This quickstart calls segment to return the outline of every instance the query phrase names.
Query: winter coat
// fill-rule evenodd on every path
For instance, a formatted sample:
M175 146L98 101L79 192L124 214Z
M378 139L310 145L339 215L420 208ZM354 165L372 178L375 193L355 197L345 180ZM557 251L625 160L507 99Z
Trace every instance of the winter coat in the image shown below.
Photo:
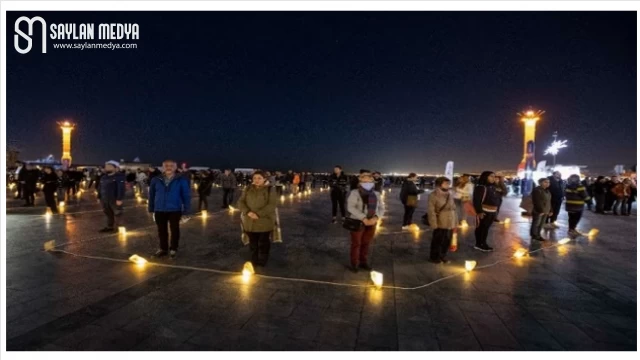
M223 189L235 189L237 186L237 181L235 175L231 173L231 174L227 175L223 174L220 177L220 185L221 185Z
M68 177L66 173L62 173L62 175L57 178L57 185L58 189L64 189L68 188L70 184L69 181Z
M494 184L490 184L486 185L478 185L474 188L473 197L473 203L476 213L479 214L487 212L493 212L495 213L502 200L500 194L496 190Z
M100 181L100 187L99 196L100 200L104 203L112 203L116 201L122 201L125 195L125 177L123 173L116 172L112 175L107 174L103 175Z
M331 189L332 192L337 191L346 192L349 181L347 177L344 173L341 172L339 176L334 173L329 177L329 185Z
M367 216L367 209L365 205L358 189L354 189L356 190L351 190L347 199L347 209L350 218L360 220L364 220ZM382 200L381 193L373 191L377 198L377 206L375 214L380 220L384 216L385 210L384 204Z
M200 197L201 196L209 196L211 193L213 182L212 178L210 177L200 178L200 183L197 190Z
M189 214L191 210L191 192L189 180L185 177L175 174L167 186L165 185L164 176L157 176L152 179L149 190L149 195L148 212L182 212L182 214Z
M374 178L375 187L374 188L375 191L382 192L383 187L384 183L384 179L381 177L377 178Z
M473 183L469 182L467 182L463 188L460 188L456 187L451 190L454 190L454 199L462 200L464 201L470 201L473 195L474 187Z
M561 200L564 198L565 188L565 183L562 179L558 180L553 176L549 176L548 178L550 182L550 185L548 189L551 194L552 198L554 201Z
M405 205L407 204L407 200L409 196L416 196L419 194L424 193L424 190L419 190L415 184L414 182L406 180L403 184L400 193L400 200L404 206Z
M245 232L269 232L273 231L275 225L276 217L275 211L277 202L277 196L274 187L270 186L260 186L250 185L244 189L240 198L237 204L238 208L241 212L241 221ZM246 215L250 212L255 213L259 218L255 220Z
M621 199L625 197L629 196L629 187L624 185L623 183L617 183L611 188L611 192L614 194L616 198Z
M588 195L584 186L578 183L566 185L565 193L566 199L565 204L565 208L567 212L582 212L586 201L590 199L589 195Z
M607 183L605 182L596 182L593 186L594 188L593 192L597 195L603 195L607 193L608 189Z
M299 174L295 174L293 178L293 182L291 183L295 184L299 184L300 182L300 176Z
M44 184L43 192L48 193L54 193L56 190L58 186L58 178L56 174L52 172L48 174L44 173L42 181Z
M429 196L427 213L429 221L430 227L434 229L452 229L456 228L458 222L456 212L456 208L453 195L451 192L445 192L438 188L431 192Z
M551 194L548 190L543 188L542 186L537 186L539 187L534 188L531 194L533 206L533 212L540 214L548 214L552 211L551 206Z

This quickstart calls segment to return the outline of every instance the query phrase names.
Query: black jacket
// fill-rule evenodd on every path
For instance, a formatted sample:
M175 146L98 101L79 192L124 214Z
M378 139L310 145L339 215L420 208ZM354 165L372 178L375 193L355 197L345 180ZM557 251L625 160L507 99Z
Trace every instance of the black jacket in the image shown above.
M547 214L551 212L551 195L547 188L545 189L539 186L534 188L531 194L532 198L533 208L533 212L540 214Z
M375 191L380 192L382 192L382 189L384 184L384 180L381 176L380 178L374 178L375 186Z
M37 183L40 173L39 175L39 170L35 169L30 170L22 169L20 173L22 180L20 181L24 181L26 186L33 187L35 187Z
M48 174L44 173L42 180L44 184L43 192L47 193L51 193L55 192L58 186L58 176L54 173L53 172Z
M593 191L595 195L603 195L607 193L609 189L608 185L605 181L604 183L600 182L596 182L593 186Z
M209 177L202 178L200 179L200 183L198 187L198 194L201 196L208 196L212 193L211 192L213 181L212 177L208 176Z
M563 199L565 195L565 182L561 179L562 180L558 180L553 176L549 176L548 178L550 182L550 185L548 189L551 194L552 198L552 199L556 200L559 199Z
M329 178L329 185L331 189L331 191L339 191L346 192L347 190L347 186L349 185L349 181L347 177L344 173L341 173L338 177L334 172Z
M416 196L419 194L424 193L424 190L419 190L415 184L414 182L406 180L403 184L400 193L400 199L403 205L406 205L407 199L410 195Z
M489 184L487 185L478 185L474 188L473 197L473 203L476 213L479 214L486 212L496 212L502 200L500 194L496 190L494 184Z

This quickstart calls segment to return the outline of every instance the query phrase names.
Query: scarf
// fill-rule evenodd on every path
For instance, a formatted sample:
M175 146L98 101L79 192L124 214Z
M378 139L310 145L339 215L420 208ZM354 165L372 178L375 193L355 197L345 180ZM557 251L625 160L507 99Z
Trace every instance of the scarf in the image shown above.
M361 187L358 188L360 194L363 199L367 198L367 218L370 219L374 217L376 213L377 207L377 202L378 200L375 193L373 189L370 191L365 190Z

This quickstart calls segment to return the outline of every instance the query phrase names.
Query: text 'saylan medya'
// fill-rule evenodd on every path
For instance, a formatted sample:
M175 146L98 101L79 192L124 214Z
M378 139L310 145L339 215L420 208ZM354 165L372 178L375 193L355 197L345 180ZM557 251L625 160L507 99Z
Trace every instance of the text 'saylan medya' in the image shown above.
M95 24L80 24L70 23L64 24L50 24L50 35L51 39L64 40L91 40L96 39L95 34ZM124 39L130 39L135 40L139 39L139 28L138 24L126 24L113 23L109 24L98 24L98 35L97 39L103 40Z

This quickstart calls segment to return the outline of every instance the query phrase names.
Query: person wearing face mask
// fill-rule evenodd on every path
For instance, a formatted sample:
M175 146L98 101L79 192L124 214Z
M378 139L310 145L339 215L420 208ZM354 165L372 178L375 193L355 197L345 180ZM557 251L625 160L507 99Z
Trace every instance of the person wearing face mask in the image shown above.
M362 221L361 229L350 232L351 245L350 254L351 263L349 268L353 273L358 272L359 267L368 271L373 270L368 262L368 253L370 245L375 234L375 229L378 222L384 214L384 205L381 199L381 194L374 190L375 184L371 172L364 170L360 172L359 181L359 185L357 189L351 190L347 202L347 209L351 219Z
M112 160L105 163L105 173L100 180L100 188L98 196L102 205L103 211L107 217L107 226L99 231L101 232L106 233L117 232L116 215L121 213L122 201L125 195L125 176L117 170L120 166L118 162Z
M476 242L475 249L486 252L493 251L492 247L488 246L487 241L489 231L494 221L498 207L501 201L500 194L496 191L495 184L495 174L491 171L485 171L481 174L473 193L473 203L476 214L476 225L475 234Z
M418 202L418 195L425 192L423 190L419 190L416 185L417 177L416 173L410 173L405 181L402 186L400 194L400 199L404 207L404 214L403 221L402 230L406 231L410 230L410 227L412 223L412 217L417 206ZM376 187L378 184L376 181ZM381 191L375 190L379 192Z
M449 190L450 186L450 180L446 177L440 177L435 180L435 190L429 195L428 210L429 223L433 230L430 255L430 261L434 263L450 263L446 257L453 235L453 231L457 226L456 206L452 195Z

